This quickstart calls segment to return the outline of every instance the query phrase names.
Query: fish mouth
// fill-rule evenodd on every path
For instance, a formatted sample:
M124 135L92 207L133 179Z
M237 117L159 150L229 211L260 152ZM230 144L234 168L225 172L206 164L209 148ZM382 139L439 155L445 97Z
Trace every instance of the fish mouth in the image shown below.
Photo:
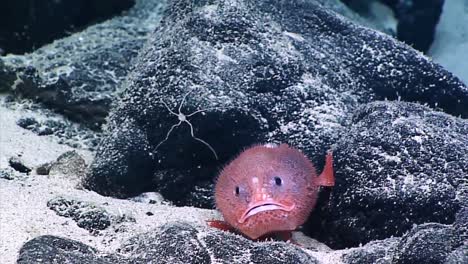
M248 207L242 216L238 221L240 224L244 223L248 218L253 216L259 213L269 211L280 210L288 212L293 210L296 206L294 204L290 205L284 205L286 204L270 201L266 201L268 202L259 202L252 205Z

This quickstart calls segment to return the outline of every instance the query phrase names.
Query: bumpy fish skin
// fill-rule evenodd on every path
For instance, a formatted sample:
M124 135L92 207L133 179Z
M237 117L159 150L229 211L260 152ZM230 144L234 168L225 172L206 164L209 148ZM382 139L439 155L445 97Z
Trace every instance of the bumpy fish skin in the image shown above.
M267 234L284 231L292 231L305 222L315 206L318 195L319 186L334 186L334 181L331 152L327 156L325 168L321 175L317 176L316 170L313 164L303 153L285 144L277 145L267 144L254 146L244 151L224 168L218 178L215 189L215 195L216 205L229 225L251 239L256 239Z

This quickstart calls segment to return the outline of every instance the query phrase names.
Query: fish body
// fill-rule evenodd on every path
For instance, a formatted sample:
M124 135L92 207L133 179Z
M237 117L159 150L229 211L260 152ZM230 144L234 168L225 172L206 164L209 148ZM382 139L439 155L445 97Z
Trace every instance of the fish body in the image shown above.
M215 198L216 204L228 225L251 239L255 239L271 233L289 231L294 230L305 222L315 206L320 186L334 186L334 179L331 153L327 154L325 167L322 173L318 176L315 168L311 161L300 151L285 144L277 145L268 144L254 146L244 151L224 168L218 177L215 188Z

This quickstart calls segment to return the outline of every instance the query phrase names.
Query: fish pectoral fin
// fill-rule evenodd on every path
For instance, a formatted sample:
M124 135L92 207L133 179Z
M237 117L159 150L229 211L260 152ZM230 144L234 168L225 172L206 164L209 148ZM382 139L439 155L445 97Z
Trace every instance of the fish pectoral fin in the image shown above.
M206 223L210 226L216 228L220 230L232 232L236 231L235 230L235 228L233 227L228 223L224 221L220 220L207 220Z
M321 174L316 179L316 185L319 186L334 186L335 184L335 180L333 166L333 158L332 153L331 151L327 153L326 158L325 165L323 170Z

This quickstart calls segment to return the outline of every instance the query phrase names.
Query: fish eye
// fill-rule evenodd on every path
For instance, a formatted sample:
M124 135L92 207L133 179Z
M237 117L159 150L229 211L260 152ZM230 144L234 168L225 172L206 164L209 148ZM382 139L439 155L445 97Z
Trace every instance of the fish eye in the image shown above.
M235 189L235 195L238 196L239 196L240 190L239 186L236 186Z
M275 178L274 176L275 183L277 186L281 186L282 184L283 183L281 178L277 176Z

